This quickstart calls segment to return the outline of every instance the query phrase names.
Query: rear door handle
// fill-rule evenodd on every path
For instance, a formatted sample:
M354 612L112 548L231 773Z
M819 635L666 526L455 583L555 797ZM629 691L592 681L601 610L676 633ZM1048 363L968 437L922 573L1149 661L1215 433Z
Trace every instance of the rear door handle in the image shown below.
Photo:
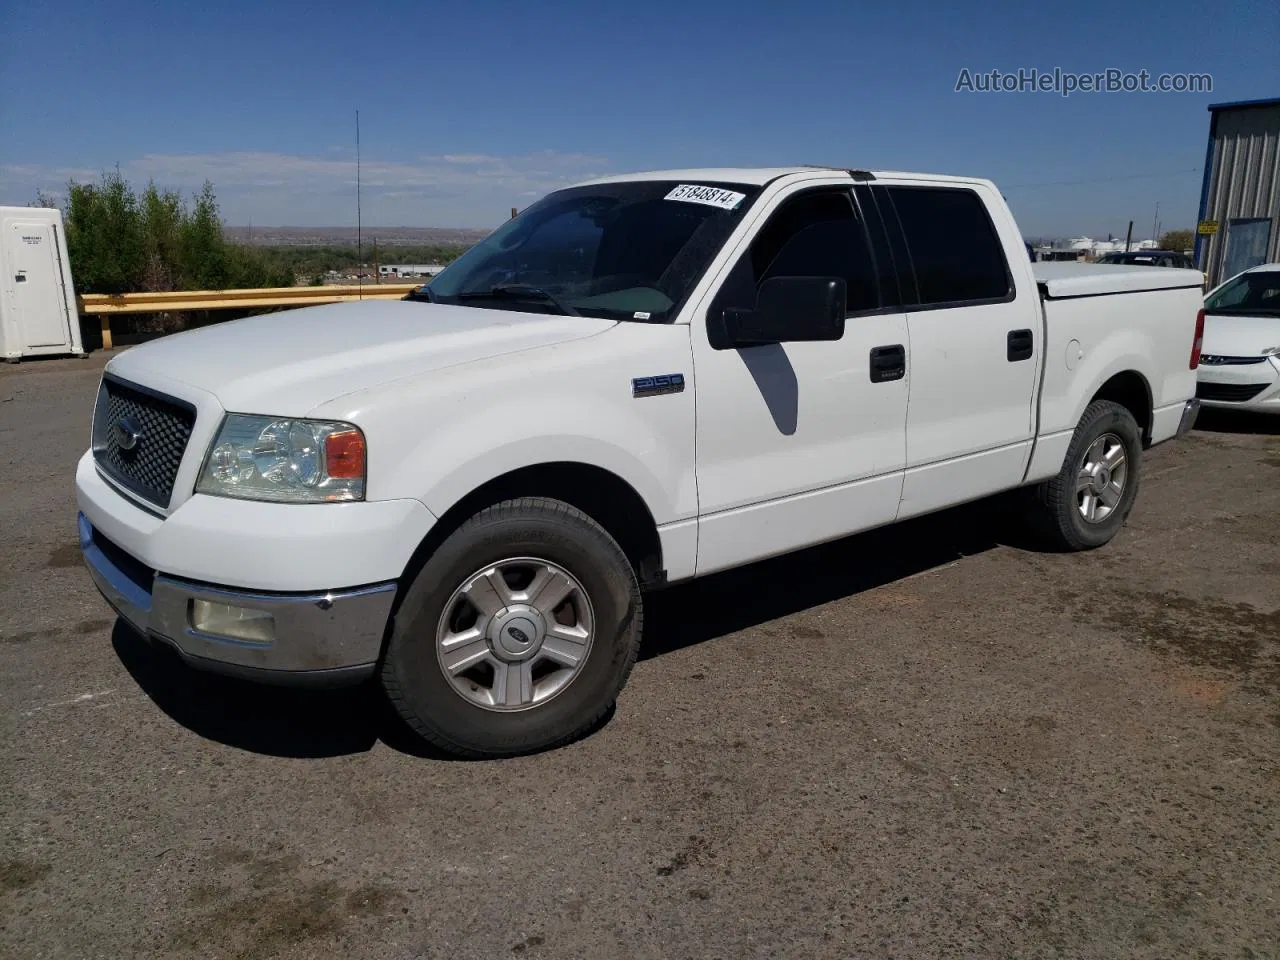
M1029 359L1033 356L1034 348L1033 332L1029 329L1011 330L1007 336L1007 361L1012 362L1017 362Z
M901 344L874 347L870 350L870 382L875 383L892 381L901 379L905 376L906 364L905 347Z

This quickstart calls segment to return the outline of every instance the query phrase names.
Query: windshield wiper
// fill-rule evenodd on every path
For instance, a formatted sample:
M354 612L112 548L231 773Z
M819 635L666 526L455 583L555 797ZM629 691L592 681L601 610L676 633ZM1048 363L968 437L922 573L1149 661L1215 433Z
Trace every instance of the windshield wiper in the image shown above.
M550 304L563 314L578 317L583 316L579 311L562 301L544 288L525 284L512 283L494 285L486 291L474 291L455 294L456 300L501 299L518 299L542 301Z

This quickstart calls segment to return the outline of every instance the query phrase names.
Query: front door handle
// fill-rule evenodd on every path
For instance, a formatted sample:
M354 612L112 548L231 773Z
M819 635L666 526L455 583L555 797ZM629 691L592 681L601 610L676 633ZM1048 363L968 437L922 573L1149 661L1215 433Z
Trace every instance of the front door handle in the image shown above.
M1012 362L1017 362L1029 359L1033 356L1034 348L1033 332L1029 329L1011 330L1007 336L1007 361Z
M901 344L874 347L870 350L870 382L877 383L899 380L905 376L906 366L905 347Z
M27 278L25 272L26 271L21 271L15 275L15 282L26 282Z

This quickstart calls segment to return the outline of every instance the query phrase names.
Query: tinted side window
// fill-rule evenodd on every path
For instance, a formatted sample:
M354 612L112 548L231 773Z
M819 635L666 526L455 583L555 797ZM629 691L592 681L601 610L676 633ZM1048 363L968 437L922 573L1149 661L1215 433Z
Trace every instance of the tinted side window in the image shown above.
M719 310L728 307L753 308L760 284L772 277L787 276L840 277L846 280L846 313L877 309L881 305L874 262L862 224L857 220L849 193L842 191L807 193L788 201L772 215L733 270L713 308Z
M882 213L868 186L861 184L854 188L855 200L870 237L872 250L878 275L881 296L884 306L895 306L903 303L893 251L890 246L889 233L885 226Z
M922 305L1007 299L1011 291L1011 282L1003 249L984 205L977 193L967 189L921 187L889 187L888 192L896 209L913 263Z

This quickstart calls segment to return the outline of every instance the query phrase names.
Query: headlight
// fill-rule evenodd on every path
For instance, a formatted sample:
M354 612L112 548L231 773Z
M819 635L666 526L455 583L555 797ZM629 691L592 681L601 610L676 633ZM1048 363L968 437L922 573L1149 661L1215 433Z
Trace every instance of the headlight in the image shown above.
M361 431L350 423L228 414L203 465L195 492L255 500L302 503L362 500L364 496L366 463L365 439Z

